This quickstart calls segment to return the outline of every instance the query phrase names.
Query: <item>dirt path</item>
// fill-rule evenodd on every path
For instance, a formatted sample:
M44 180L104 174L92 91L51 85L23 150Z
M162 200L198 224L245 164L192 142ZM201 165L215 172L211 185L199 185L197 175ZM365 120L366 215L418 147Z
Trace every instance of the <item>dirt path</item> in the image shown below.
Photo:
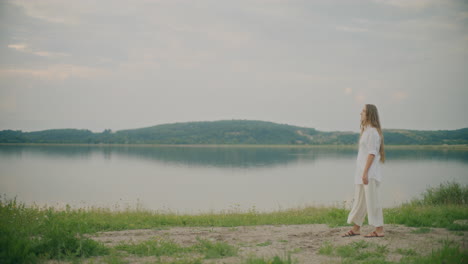
M406 249L412 249L418 253L425 255L442 246L441 240L454 240L466 249L468 244L466 240L468 232L454 232L444 229L434 228L426 233L413 233L418 229L396 225L385 225L385 238L365 238L361 236L342 238L341 234L347 231L350 227L331 228L323 224L312 224L308 225L273 225L229 227L177 227L161 230L133 230L106 232L99 233L91 238L111 247L121 242L129 243L143 241L158 238L164 238L169 239L183 246L191 246L197 242L196 237L213 241L221 241L239 247L239 256L219 259L204 260L204 263L239 263L248 256L253 255L260 257L286 256L289 251L292 257L300 263L330 263L334 258L317 254L320 248L327 240L334 246L345 245L357 241L363 240L387 246L389 253L386 260L397 261L402 257L396 253L397 248ZM133 263L144 263L157 259L153 257L130 257L125 259ZM364 226L361 234L366 234L372 231L371 227Z

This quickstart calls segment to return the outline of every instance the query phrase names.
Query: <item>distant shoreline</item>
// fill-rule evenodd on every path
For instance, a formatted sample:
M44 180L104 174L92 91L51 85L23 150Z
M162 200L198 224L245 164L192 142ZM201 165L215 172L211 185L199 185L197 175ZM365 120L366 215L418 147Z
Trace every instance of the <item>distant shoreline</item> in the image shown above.
M177 147L200 148L336 148L357 149L357 144L351 145L292 145L272 144L268 145L262 144L105 144L101 143L97 144L68 143L0 143L0 146L66 146L89 147ZM465 145L385 145L385 149L439 149L462 150L468 150L468 145L464 144Z

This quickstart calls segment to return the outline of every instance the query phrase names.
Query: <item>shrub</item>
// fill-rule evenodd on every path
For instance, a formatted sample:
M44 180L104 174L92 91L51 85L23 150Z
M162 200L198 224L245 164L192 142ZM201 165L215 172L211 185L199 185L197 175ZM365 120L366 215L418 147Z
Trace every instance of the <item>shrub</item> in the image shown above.
M458 183L454 182L448 182L446 183L442 183L437 187L430 187L422 194L422 198L413 200L412 203L419 205L446 205L450 204L461 205L468 205L468 185L463 186Z

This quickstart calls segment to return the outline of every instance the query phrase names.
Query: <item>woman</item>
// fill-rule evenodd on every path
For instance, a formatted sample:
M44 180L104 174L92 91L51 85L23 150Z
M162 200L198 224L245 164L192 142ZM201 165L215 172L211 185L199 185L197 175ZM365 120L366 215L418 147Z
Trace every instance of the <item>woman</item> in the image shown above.
M375 227L374 231L364 237L384 237L383 224L383 214L379 199L379 189L382 178L380 164L385 161L384 146L383 136L376 106L371 104L366 104L362 110L361 115L361 129L357 162L354 181L355 185L355 193L353 206L347 221L349 224L354 223L353 228L342 236L345 237L360 235L360 228L363 223L367 212L368 215L368 222Z

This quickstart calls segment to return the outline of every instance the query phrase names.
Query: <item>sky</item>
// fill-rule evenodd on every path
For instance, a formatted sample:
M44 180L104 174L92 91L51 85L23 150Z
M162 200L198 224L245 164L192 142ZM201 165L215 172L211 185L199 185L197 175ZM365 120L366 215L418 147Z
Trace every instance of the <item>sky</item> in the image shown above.
M62 128L88 129L95 132L146 127L166 123L239 119L260 120L314 128L324 131L359 131L360 110L365 104L376 104L383 128L429 130L460 129L468 126L468 1L460 0L289 0L153 0L83 0L77 1L55 0L1 0L0 5L0 130L10 129L28 131Z

